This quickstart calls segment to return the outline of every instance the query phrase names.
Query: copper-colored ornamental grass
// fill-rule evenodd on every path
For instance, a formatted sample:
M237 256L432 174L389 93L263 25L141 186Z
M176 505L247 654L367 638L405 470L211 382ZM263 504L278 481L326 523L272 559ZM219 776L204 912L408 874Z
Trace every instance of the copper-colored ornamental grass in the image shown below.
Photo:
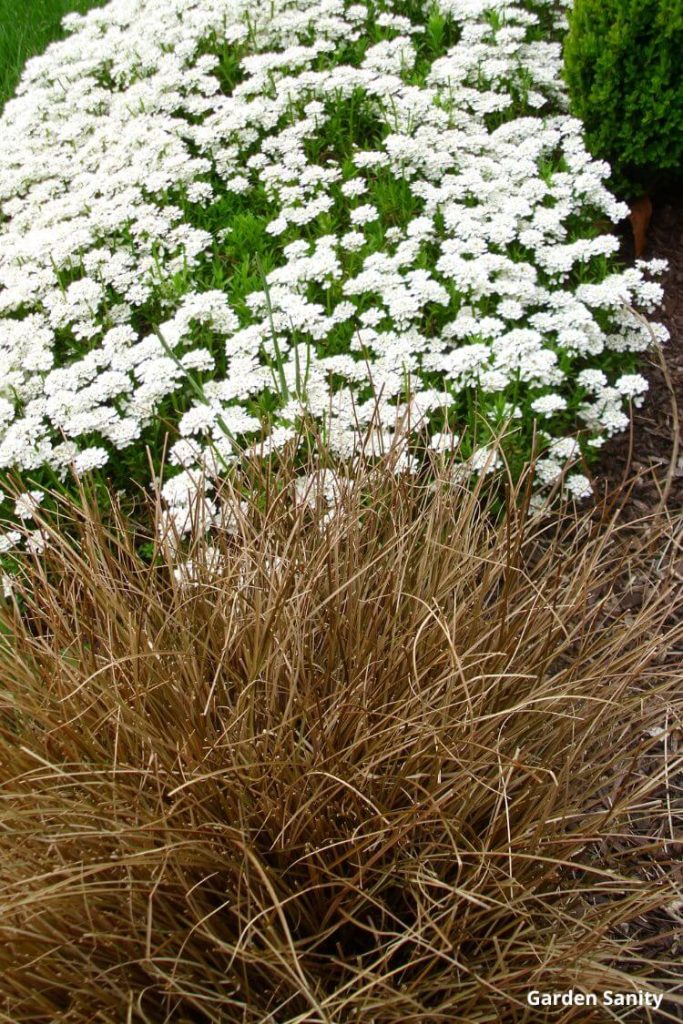
M119 512L104 517L89 500L42 519L51 536L44 554L26 562L27 582L5 608L0 717L0 1019L15 1022L214 1022L224 1024L412 1024L616 1020L619 1010L528 1007L528 990L673 990L678 968L652 959L646 923L681 897L660 859L670 849L675 756L657 729L681 722L680 628L668 619L677 581L662 562L640 610L615 611L614 593L628 568L618 526L573 514L542 520L511 507L497 515L481 484L454 488L437 465L435 487L390 471L362 467L327 517L324 500L295 501L292 466L277 471L250 469L260 500L244 504L244 481L222 498L234 507L235 525L193 545L193 571L175 574L168 537L141 557L139 530Z

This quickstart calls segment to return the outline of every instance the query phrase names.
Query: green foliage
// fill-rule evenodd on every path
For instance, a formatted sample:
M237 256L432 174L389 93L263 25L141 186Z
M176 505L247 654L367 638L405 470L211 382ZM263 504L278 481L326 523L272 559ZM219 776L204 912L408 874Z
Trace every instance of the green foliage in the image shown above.
M70 12L84 13L94 6L100 6L105 0L0 0L0 109L13 92L26 60L35 54L43 51L49 42L61 37L61 19Z
M588 144L594 155L612 163L615 187L627 197L671 182L681 173L683 157L683 0L575 0L565 47L565 71L571 98L572 112L584 121Z

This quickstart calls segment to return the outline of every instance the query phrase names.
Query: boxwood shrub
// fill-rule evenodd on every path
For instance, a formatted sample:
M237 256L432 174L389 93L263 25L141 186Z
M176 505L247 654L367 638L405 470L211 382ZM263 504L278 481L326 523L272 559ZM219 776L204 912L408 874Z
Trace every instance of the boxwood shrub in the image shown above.
M565 70L571 98L572 110L585 123L588 145L594 155L609 162L613 170L614 186L627 198L671 183L681 177L683 162L683 0L576 0L569 15L570 28L565 45Z

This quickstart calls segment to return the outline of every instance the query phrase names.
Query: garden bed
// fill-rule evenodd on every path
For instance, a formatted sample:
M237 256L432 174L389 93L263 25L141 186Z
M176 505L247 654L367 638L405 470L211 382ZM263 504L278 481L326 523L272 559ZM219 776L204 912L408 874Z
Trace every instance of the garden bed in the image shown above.
M683 1019L677 974L681 953L681 618L683 469L676 432L683 406L683 202L658 202L645 265L602 228L626 213L608 187L609 168L587 152L582 124L570 117L562 75L563 0L377 0L274 0L268 17L247 0L115 0L86 18L69 18L70 37L31 63L0 124L9 142L0 155L0 474L5 601L0 608L0 853L0 1000L13 1021L193 1021L248 1024L571 1024L614 1017L529 1008L528 991L539 986L654 988L671 998L648 1022ZM665 258L663 325L656 323Z
M683 512L683 464L680 447L676 458L675 443L677 417L679 433L683 428L683 200L674 194L665 195L656 200L645 258L667 259L669 265L661 280L664 291L663 305L659 318L669 332L671 339L661 348L660 359L652 352L643 360L643 372L649 380L649 390L642 408L634 410L632 432L612 439L598 470L612 488L617 488L633 476L631 496L625 510L632 519L647 516L658 508L669 480L668 507L674 520ZM630 239L626 239L622 250L625 259L633 258Z

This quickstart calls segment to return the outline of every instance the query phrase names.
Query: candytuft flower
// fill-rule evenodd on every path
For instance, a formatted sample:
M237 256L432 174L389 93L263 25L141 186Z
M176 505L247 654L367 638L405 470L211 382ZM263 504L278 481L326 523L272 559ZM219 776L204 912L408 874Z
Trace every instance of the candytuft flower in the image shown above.
M180 471L225 465L239 447L256 445L267 420L272 452L288 443L296 418L291 401L321 426L341 457L353 456L355 426L368 424L381 395L383 432L391 435L409 389L414 407L424 409L427 429L438 431L444 408L473 444L472 388L484 419L498 424L513 407L547 418L570 408L579 410L583 455L627 424L629 404L639 404L645 391L634 357L667 331L633 316L633 307L652 312L661 299L661 260L615 272L609 267L617 242L608 234L593 237L596 214L617 222L625 211L605 186L610 169L589 157L579 122L567 116L560 53L561 19L548 17L548 0L437 0L432 12L449 29L422 49L429 16L417 4L408 12L337 0L273 0L265 19L256 0L195 0L186 11L179 0L116 0L86 15L66 18L69 36L29 63L18 92L0 117L0 350L4 371L0 395L0 469L87 473L97 469L141 474L147 445L158 459L161 429L171 431L169 463ZM532 450L533 415L516 420L516 445ZM547 439L561 441L568 417ZM548 467L537 476L540 487L553 478ZM224 54L235 53L235 67L227 72Z

